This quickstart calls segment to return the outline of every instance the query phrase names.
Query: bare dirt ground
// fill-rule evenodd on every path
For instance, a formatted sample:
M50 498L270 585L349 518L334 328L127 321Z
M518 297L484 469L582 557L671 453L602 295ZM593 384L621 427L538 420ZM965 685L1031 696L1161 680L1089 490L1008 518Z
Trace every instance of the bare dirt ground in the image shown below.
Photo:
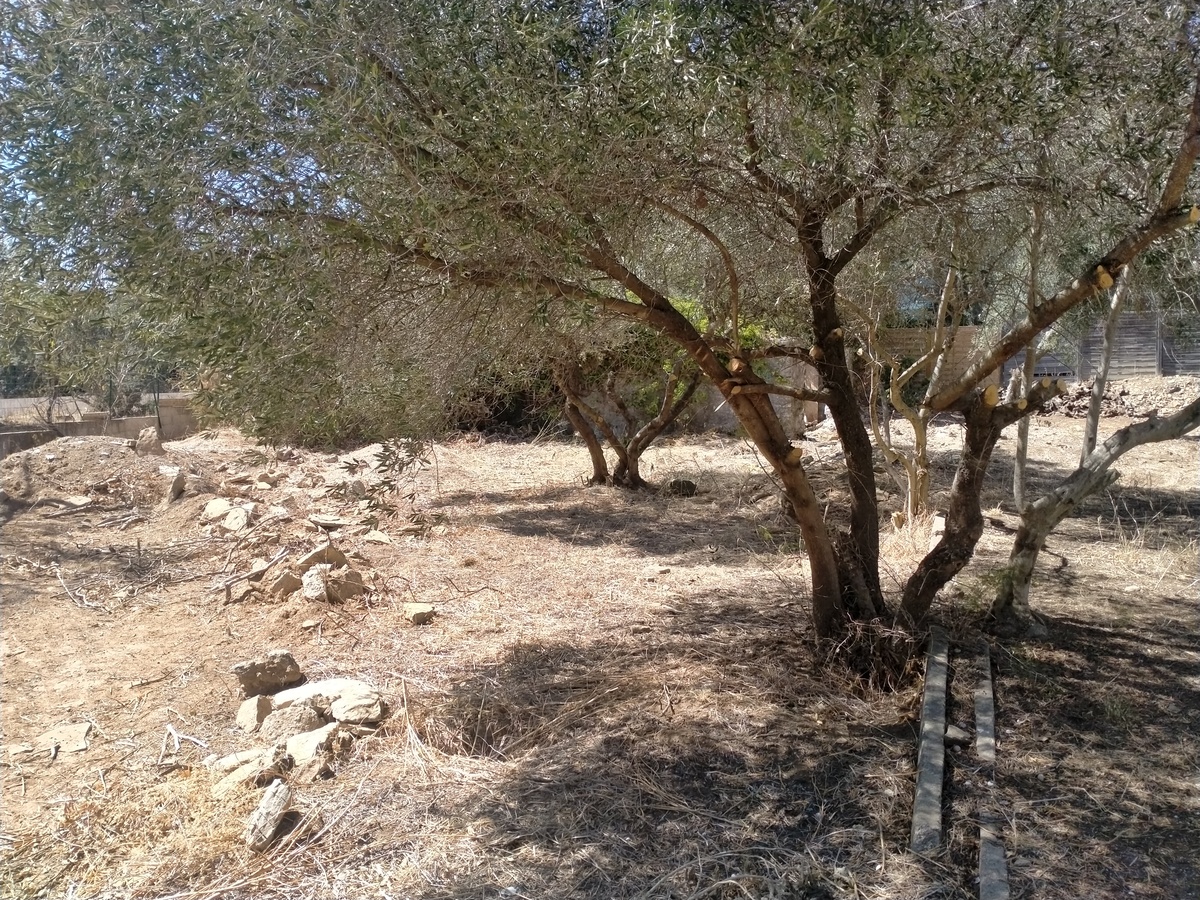
M990 525L975 560L937 611L961 644L990 640L995 669L1000 765L983 772L964 750L952 766L945 852L928 862L907 855L919 685L884 695L815 665L806 608L807 565L754 452L734 438L679 438L652 452L646 474L656 483L688 477L700 488L694 498L581 487L587 453L571 441L498 442L462 439L439 445L395 515L378 523L392 543L368 541L365 526L340 526L333 540L366 576L369 592L341 605L223 591L221 581L286 548L297 555L324 540L306 517L319 513L359 522L368 514L354 481L375 482L372 447L339 456L300 451L286 460L225 430L167 444L167 456L138 458L125 445L101 439L63 440L5 460L0 475L12 501L0 510L0 611L2 618L0 893L6 897L274 898L973 897L980 808L1004 813L1013 897L1186 898L1200 895L1200 524L1200 463L1196 438L1142 448L1122 461L1123 480L1089 502L1052 537L1035 582L1034 603L1048 621L1045 639L991 639L977 629L1016 522L1009 492L1012 438L1001 441L987 503ZM290 648L310 678L349 675L376 683L393 702L391 719L336 760L334 777L296 785L297 807L322 812L316 837L254 855L240 837L261 792L251 786L217 798L204 759L252 744L233 721L241 697L229 666L275 647ZM1062 413L1032 422L1035 492L1074 467L1080 422ZM217 494L256 501L256 526L233 537L201 522L203 506ZM1128 384L1123 416L1195 396L1195 378ZM833 435L817 428L805 450L832 509L840 502ZM928 541L927 522L888 535L885 572L900 579ZM941 488L947 487L961 429L949 421L934 430ZM88 723L87 749L49 751L51 728ZM404 603L432 602L438 616L421 628L404 620ZM165 500L176 471L197 475L179 500ZM273 470L282 478L259 489L238 476ZM1130 419L1105 419L1105 433Z

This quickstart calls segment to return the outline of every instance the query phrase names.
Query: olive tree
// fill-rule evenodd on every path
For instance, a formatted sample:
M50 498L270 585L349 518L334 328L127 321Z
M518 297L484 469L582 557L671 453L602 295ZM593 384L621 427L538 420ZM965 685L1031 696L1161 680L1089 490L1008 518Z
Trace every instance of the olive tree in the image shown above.
M163 305L214 322L222 305L260 304L255 316L292 315L311 298L314 276L336 290L342 267L355 272L368 257L385 266L379 292L404 291L475 322L502 321L547 307L638 322L677 346L717 389L777 476L794 510L811 565L813 619L819 636L834 637L852 620L920 625L940 587L966 564L983 529L978 494L999 432L1043 403L1053 385L1003 403L983 381L1063 315L1097 293L1147 247L1197 218L1187 199L1200 139L1194 24L1180 4L1046 2L1033 5L908 2L531 4L458 0L294 2L127 5L119 1L98 7L52 2L7 9L0 153L10 171L3 223L28 265L101 265L116 278L157 289ZM993 216L1028 201L1055 174L1037 167L1037 147L1048 135L1109 156L1137 150L1143 135L1174 136L1150 205L1135 216L1114 209L1115 238L1026 314L965 372L920 400L930 412L957 410L968 426L942 540L914 570L895 607L885 600L879 574L879 500L842 288L880 235L909 216L937 211L968 216L983 197ZM849 508L830 522L769 398L778 393L805 394L828 404L844 451ZM754 355L800 356L821 374L816 393L770 382L754 367ZM813 335L810 347L741 348L738 330L747 321ZM727 275L694 295L671 260L714 260ZM672 298L693 295L724 328L702 333ZM1136 126L1124 134L1111 126L1136 109ZM765 287L755 294L730 289L757 277ZM762 260L781 258L787 269L761 273ZM223 340L200 329L197 341Z

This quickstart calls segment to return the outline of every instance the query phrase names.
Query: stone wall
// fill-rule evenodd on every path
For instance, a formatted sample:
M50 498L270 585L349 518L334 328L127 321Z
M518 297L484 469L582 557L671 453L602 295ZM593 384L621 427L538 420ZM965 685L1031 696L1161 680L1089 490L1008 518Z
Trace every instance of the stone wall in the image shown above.
M101 436L119 439L136 439L143 429L157 426L162 440L177 440L195 432L199 422L190 407L190 397L163 397L158 401L158 415L114 418L102 413L82 413L79 421L54 422L52 426L13 426L0 430L0 458L47 443L60 437Z

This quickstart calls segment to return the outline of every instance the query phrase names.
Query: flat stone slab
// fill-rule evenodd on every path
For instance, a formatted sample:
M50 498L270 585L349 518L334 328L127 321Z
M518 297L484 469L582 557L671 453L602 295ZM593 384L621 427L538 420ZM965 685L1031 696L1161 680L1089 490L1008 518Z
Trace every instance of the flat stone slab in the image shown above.
M1007 874L1007 865L1004 847L1000 835L999 826L992 821L990 816L985 818L981 826L981 834L979 860L979 900L1008 900L1010 895Z
M207 503L202 514L203 521L210 522L222 519L234 508L234 504L227 499L218 497L211 500Z
M220 520L220 528L225 531L231 533L235 533L244 529L248 526L250 519L250 513L245 509L241 507L234 507Z
M227 773L236 769L245 764L258 759L269 753L267 749L257 749L238 751L212 761L210 768L218 774Z
M985 643L979 659L980 680L976 688L974 699L975 705L976 735L976 755L981 763L991 766L996 764L995 718L994 695L991 677L990 654Z
M342 693L331 705L331 714L338 723L356 725L381 722L386 713L386 708L383 696L371 687L354 687Z
M240 706L236 718L236 724L245 732L252 733L260 727L264 720L272 712L272 702L269 696L258 695L244 700Z
M268 585L268 592L281 597L286 597L298 590L304 585L301 578L291 571L285 569L276 576Z
M330 531L353 524L350 520L335 515L315 514L308 517L309 521L318 528Z
M271 744L294 735L314 730L324 725L325 721L313 707L307 704L294 704L285 708L273 711L264 719L258 737L264 743Z
M325 754L330 748L338 729L337 722L332 722L319 728L304 733L296 734L287 740L286 745L287 755L292 758L296 766L301 766Z
M87 737L92 727L89 723L85 722L58 726L45 732L35 739L34 744L37 749L70 752L86 751L88 747Z
M225 796L244 786L253 785L258 786L283 775L292 767L292 760L281 751L262 751L258 755L234 769L217 782L211 789L212 796L219 797Z
M314 566L321 564L337 567L348 565L348 560L345 554L331 544L326 544L312 550L300 557L296 564L296 568L302 573L306 572Z
M346 694L375 691L370 685L358 679L344 678L332 678L308 683L279 692L273 697L273 708L277 710L284 709L294 704L308 704L325 716L330 715L333 702Z

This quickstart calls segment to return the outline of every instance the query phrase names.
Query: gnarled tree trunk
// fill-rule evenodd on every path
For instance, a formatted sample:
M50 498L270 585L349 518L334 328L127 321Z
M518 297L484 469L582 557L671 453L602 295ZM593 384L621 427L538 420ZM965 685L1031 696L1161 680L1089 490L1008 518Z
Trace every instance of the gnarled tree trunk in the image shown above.
M593 466L593 473L587 482L591 485L603 485L609 483L610 477L607 462L602 445L591 425L578 408L570 399L564 399L564 414L572 427L585 443Z
M666 381L659 410L656 416L637 429L626 441L626 452L614 472L614 480L620 483L643 484L639 470L640 460L647 448L669 427L676 421L691 401L701 381L701 374L698 369L693 369L687 376L683 377L684 363L680 361L675 364Z
M764 395L738 395L730 400L741 423L780 479L785 494L792 507L810 563L812 582L812 613L815 631L819 638L826 639L834 637L840 633L847 617L838 557L826 526L823 511L804 470L799 449L791 447L773 409L768 414L761 409L764 403L770 407L770 400ZM752 404L754 409L745 409Z
M780 479L786 496L793 508L810 561L814 628L819 639L830 639L838 634L846 618L846 613L833 543L826 528L823 513L801 462L801 452L792 446L766 392L739 390L745 386L762 387L765 383L744 360L736 356L726 366L692 324L672 306L668 299L628 269L605 246L588 251L589 262L639 299L646 307L639 317L683 348L705 377L717 387L744 429ZM879 523L874 522L876 537Z
M861 391L855 386L856 377L847 363L845 337L836 301L835 271L820 250L820 224L813 224L805 237L809 245L809 287L816 343L812 351L844 453L850 497L850 534L839 562L846 571L856 573L842 589L853 595L865 588L867 596L853 596L849 607L870 618L886 612L879 578L879 513L871 438L862 417Z
M573 361L560 360L554 367L554 378L565 399L564 414L588 447L593 466L590 484L611 484L634 488L644 487L645 483L640 474L640 460L647 449L680 415L694 396L701 379L699 369L684 376L684 361L677 362L667 377L659 410L654 417L639 427L636 416L618 395L615 374L606 381L604 396L620 413L626 424L626 433L623 438L596 408L587 403L582 396L583 375L578 364ZM617 456L617 463L610 474L599 435L603 437Z
M1200 426L1200 397L1166 419L1154 418L1122 428L1089 454L1082 464L1053 491L1028 506L1022 513L1022 520L1010 554L1009 566L991 609L992 617L1000 621L1026 621L1031 615L1029 600L1033 572L1040 552L1053 529L1086 497L1114 482L1120 476L1110 468L1124 454L1140 445L1178 437Z
M568 421L587 447L594 471L588 481L588 485L602 485L610 483L610 476L607 462L602 445L592 425L581 409L579 403L579 385L581 378L578 365L560 359L553 367L552 372L556 384L564 397L564 414Z
M998 390L994 385L977 394L965 413L966 429L962 454L951 490L944 534L911 575L904 588L900 616L908 627L917 627L923 622L938 592L969 562L983 530L983 518L980 498L991 455L1004 428L1037 409L1048 399L1065 388L1064 384L1046 379L1035 386L1028 397L997 405Z

